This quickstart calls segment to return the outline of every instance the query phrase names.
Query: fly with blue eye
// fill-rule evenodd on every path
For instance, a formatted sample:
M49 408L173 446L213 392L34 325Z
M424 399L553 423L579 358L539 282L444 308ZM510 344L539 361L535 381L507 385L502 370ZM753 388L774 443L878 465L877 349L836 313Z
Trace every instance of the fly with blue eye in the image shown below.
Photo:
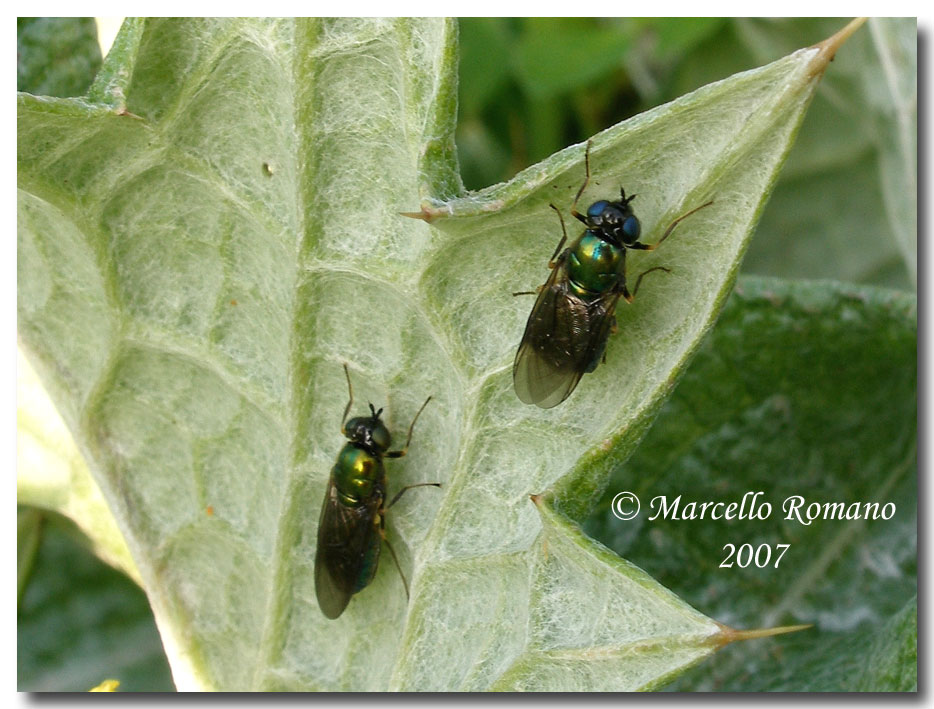
M655 271L671 271L661 266L650 268L639 275L631 292L627 287L625 261L627 249L652 251L662 243L682 220L714 202L710 201L680 216L669 225L657 244L640 243L641 226L630 205L636 195L627 196L621 187L619 201L598 200L591 205L583 215L576 210L577 203L590 181L590 141L585 152L586 177L572 204L571 214L587 227L582 235L562 252L567 236L564 220L558 208L551 204L560 219L563 235L548 264L551 272L545 284L536 291L515 293L514 295L537 294L513 367L514 387L520 401L547 409L558 405L572 393L584 374L594 371L604 357L608 336L616 330L615 308L620 297L632 304L644 276Z

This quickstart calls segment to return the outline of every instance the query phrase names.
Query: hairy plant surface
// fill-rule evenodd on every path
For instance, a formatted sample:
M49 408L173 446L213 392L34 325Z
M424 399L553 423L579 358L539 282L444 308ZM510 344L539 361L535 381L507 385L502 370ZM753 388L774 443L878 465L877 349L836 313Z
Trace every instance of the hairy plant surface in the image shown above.
M512 392L511 363L531 302L509 295L541 284L561 229L548 203L567 209L583 177L583 145L569 147L499 186L465 195L458 176L454 145L456 28L442 20L185 20L128 21L86 97L76 99L18 96L19 242L19 321L21 342L65 424L49 437L40 415L26 432L36 460L54 461L59 476L40 486L32 468L21 466L20 500L70 512L97 544L140 579L151 603L179 689L619 690L653 688L736 636L585 535L575 526L602 493L611 470L630 456L729 293L755 221L834 47L812 48L705 88L602 132L592 140L590 201L635 192L645 242L655 242L674 217L712 198L715 204L686 220L658 252L631 257L630 273L663 264L673 273L647 279L633 306L621 305L606 360L563 405L547 412L520 404ZM388 463L391 492L413 482L442 481L443 489L410 492L389 514L389 531L413 590L409 603L389 559L338 621L326 621L316 605L312 572L318 511L341 438L340 416L347 398L341 363L348 362L360 411L367 401L383 407L397 443L426 395L435 397L418 422L408 457ZM119 531L91 522L102 513L87 475L97 483ZM34 379L29 406L48 406ZM400 215L420 210L426 222Z

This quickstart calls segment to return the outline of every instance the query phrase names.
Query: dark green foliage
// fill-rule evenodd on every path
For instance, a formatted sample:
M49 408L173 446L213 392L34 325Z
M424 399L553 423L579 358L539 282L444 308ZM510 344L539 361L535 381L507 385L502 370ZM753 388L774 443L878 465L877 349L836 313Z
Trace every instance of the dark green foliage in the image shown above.
M39 95L62 97L80 96L86 92L101 64L101 56L97 40L96 24L93 18L17 18L17 90Z
M872 289L828 284L791 284L775 280L742 280L717 325L633 457L616 472L598 511L585 526L588 532L643 569L707 615L739 629L811 622L816 628L791 636L730 647L677 681L676 688L739 691L770 689L836 691L910 689L916 681L916 624L910 608L917 590L916 411L916 314L914 298ZM768 520L647 521L648 503L658 494L690 500L741 500L745 491L762 491L774 510ZM810 502L895 502L898 511L890 521L815 521L809 526L786 520L780 505L789 495L802 495ZM725 544L791 543L778 569L719 568ZM622 489L637 493L645 510L637 522L619 522L609 512L609 500Z
M57 515L32 509L25 512L45 517L42 536L31 577L25 589L17 619L17 687L19 691L79 692L89 690L107 678L120 680L119 691L173 691L171 676L148 602L142 590L123 574L97 559L83 536L72 523Z

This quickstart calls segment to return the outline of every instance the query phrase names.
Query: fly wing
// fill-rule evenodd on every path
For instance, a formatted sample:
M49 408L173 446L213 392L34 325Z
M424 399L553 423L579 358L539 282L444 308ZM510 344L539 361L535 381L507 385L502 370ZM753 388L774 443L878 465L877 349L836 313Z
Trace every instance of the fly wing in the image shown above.
M319 520L315 566L315 587L317 600L324 615L331 619L339 617L347 606L352 595L367 585L375 573L380 549L380 539L377 524L382 495L376 495L365 504L355 507L343 504L340 500L332 479L329 483Z
M556 265L539 295L531 313L514 364L514 384L517 395L524 403L537 405L542 408L550 408L562 402L571 394L594 358L594 353L606 339L609 331L608 312L603 299L588 303L569 292L563 261Z
M590 304L590 313L589 318L591 325L590 336L587 340L586 351L582 353L582 360L588 363L585 367L586 372L594 371L604 353L608 338L616 321L614 315L621 293L610 292L604 295L596 301Z
M581 299L569 290L563 258L553 270L537 299L529 318L514 364L514 384L517 395L523 402L545 408L551 408L562 402L573 392L584 373L593 372L602 356L611 330L615 321L614 312L621 294L615 290L591 301Z

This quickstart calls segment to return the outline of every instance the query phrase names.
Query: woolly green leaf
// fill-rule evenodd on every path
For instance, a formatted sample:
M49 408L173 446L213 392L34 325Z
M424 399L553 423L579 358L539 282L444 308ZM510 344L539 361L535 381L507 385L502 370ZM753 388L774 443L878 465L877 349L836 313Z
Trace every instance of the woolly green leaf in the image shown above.
M184 20L128 21L85 100L19 96L19 336L104 494L126 540L155 613L179 688L244 689L647 689L737 636L691 609L649 578L575 531L565 517L579 518L605 484L609 468L629 455L725 298L760 209L835 45L809 49L711 86L610 129L592 140L593 180L584 200L635 191L645 240L652 243L676 216L712 198L716 204L690 218L658 252L633 257L631 270L665 264L673 274L647 280L634 305L618 311L621 334L611 340L606 361L565 404L547 412L521 405L512 392L510 365L531 303L508 294L540 284L560 230L548 202L566 209L583 176L583 146L568 148L503 185L463 195L454 154L454 26L437 20ZM320 615L313 593L315 521L336 451L345 395L343 361L350 365L358 401L386 405L389 426L400 435L427 394L435 396L419 422L408 458L389 462L390 487L439 479L444 488L410 493L389 514L389 531L413 588L410 604L389 562L336 622ZM399 216L420 206L431 225Z
M96 554L138 582L140 578L121 533L71 434L28 361L18 352L17 371L17 496L20 503L58 511L74 519L92 541Z
M744 272L795 278L829 278L911 289L916 279L917 222L917 94L917 22L915 18L870 18L866 28L845 45L816 95L800 134L763 216L743 267ZM681 61L670 90L676 96L733 70L792 51L804 41L816 41L841 25L843 20L831 18L738 19L722 26L719 31Z

